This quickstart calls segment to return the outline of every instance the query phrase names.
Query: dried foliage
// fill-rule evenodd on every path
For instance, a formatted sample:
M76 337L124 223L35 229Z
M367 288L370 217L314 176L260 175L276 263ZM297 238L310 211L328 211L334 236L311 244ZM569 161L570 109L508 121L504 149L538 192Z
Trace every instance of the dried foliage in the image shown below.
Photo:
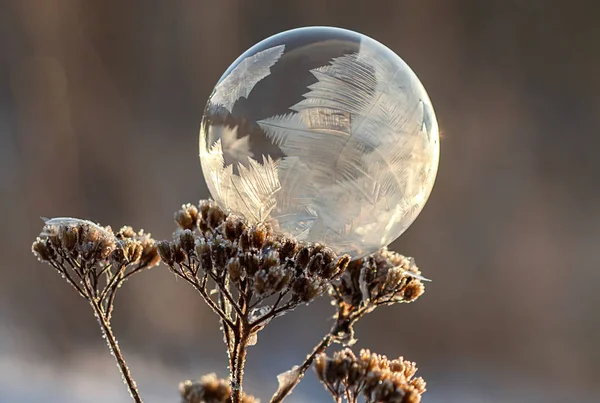
M176 276L192 286L220 319L229 358L230 379L226 381L210 374L195 382L186 381L179 386L183 403L251 403L259 401L243 393L244 368L248 347L256 343L258 332L276 317L286 314L324 294L328 294L336 308L334 325L301 364L278 376L279 388L271 399L272 403L281 402L288 396L313 364L318 376L336 402L357 402L360 396L370 402L418 403L425 388L424 380L413 377L416 370L414 364L400 359L391 361L363 349L357 358L348 347L328 358L323 352L334 342L350 345L355 342L353 326L359 319L379 306L415 301L424 292L423 279L413 260L385 249L364 258L351 261L349 255L338 256L325 245L303 242L281 235L264 222L253 224L225 211L213 201L201 201L199 205L185 204L174 216L178 227L171 241L156 242L147 234L125 226L117 232L89 221L71 218L57 218L46 221L43 229L31 248L39 260L51 264L92 307L111 351L115 357L134 402L141 403L142 399L110 326L116 292L125 281L138 272L154 266L162 260Z

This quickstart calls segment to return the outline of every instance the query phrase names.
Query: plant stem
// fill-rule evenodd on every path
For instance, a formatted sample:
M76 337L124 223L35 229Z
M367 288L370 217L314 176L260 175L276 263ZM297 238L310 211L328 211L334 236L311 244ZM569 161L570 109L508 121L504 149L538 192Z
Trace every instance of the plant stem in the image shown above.
M307 356L305 360L300 366L296 368L297 376L292 382L287 383L284 387L280 387L271 399L270 403L281 403L292 391L301 380L306 372L311 366L316 356L324 352L339 334L348 331L364 314L368 312L368 308L362 308L350 315L341 317L341 313L338 313L338 318L327 335L315 346L311 354Z
M289 395L294 388L302 379L306 371L312 364L316 356L326 350L328 346L332 343L335 333L333 333L334 329L331 330L321 341L318 345L315 346L312 352L297 369L297 377L294 382L289 383L283 388L279 388L269 403L280 403Z
M92 305L94 309L104 336L106 338L109 349L116 361L120 371L132 398L135 403L144 403L140 395L136 384L126 363L118 344L117 340L112 331L110 324L106 318L103 309L94 301Z
M243 380L245 363L249 341L249 335L244 326L240 326L243 328L239 333L239 339L236 343L236 347L233 353L234 354L233 361L235 364L233 368L231 368L232 372L231 385L232 389L231 398L232 403L241 403L243 395Z

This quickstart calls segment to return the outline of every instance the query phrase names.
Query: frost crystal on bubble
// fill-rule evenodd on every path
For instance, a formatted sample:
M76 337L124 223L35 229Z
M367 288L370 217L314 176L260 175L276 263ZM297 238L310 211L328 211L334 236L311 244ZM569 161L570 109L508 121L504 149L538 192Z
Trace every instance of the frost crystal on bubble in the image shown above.
M239 98L243 97L247 98L254 87L257 83L270 74L270 68L274 65L284 52L285 45L280 45L269 49L263 50L250 57L245 58L228 74L220 81L215 88L214 93L211 98L212 103L224 107L227 111L231 112L235 103Z
M258 44L247 53L255 55L236 62L218 85L209 101L200 134L200 153L203 170L211 195L220 204L254 222L269 221L275 230L292 235L299 239L326 244L337 252L360 257L390 243L409 227L424 206L434 183L439 157L439 138L437 124L430 101L420 81L404 61L383 45L363 35L336 28L305 28L285 32ZM224 118L228 125L223 127L223 119L215 109L219 104L231 112ZM237 105L234 114L230 106L241 96L246 96L249 102ZM231 87L226 92L218 89L224 85ZM275 64L278 72L269 74ZM242 72L249 80L240 80Z

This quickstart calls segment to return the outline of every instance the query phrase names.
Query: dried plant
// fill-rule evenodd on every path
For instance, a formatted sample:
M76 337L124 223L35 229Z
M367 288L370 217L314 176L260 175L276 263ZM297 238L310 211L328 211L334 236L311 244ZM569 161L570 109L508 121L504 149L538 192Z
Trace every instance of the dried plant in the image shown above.
M135 402L142 402L135 382L125 361L116 338L113 333L110 323L117 291L127 279L145 269L152 267L160 263L155 242L150 236L142 231L136 232L130 227L124 227L115 234L110 227L103 227L89 221L71 218L55 218L50 220L45 219L45 224L42 232L32 245L32 250L39 260L48 263L90 304L99 323L103 334L107 341L109 349L116 360L122 375L132 397Z
M361 259L351 260L348 255L338 256L325 245L301 242L279 234L266 223L249 225L245 220L227 212L212 201L201 201L198 206L186 204L175 213L176 230L171 241L156 242L147 234L124 227L115 234L111 229L85 220L66 218L46 219L42 232L33 244L32 250L39 260L50 263L92 307L134 401L143 402L111 328L111 320L116 292L124 282L133 275L162 261L178 277L191 285L219 318L229 359L230 380L220 380L214 374L206 375L197 382L186 381L180 385L182 403L250 403L258 400L243 393L244 369L248 348L257 342L258 333L275 318L288 313L302 304L307 304L323 294L329 295L336 308L334 325L301 364L278 376L279 387L271 399L272 403L283 402L313 364L319 378L336 402L357 402L360 396L367 402L417 403L426 388L422 378L413 378L416 369L414 364L400 359L390 361L385 357L362 350L357 358L349 348L355 342L353 327L359 319L379 306L413 302L424 292L423 279L413 260L385 249ZM329 359L324 352L333 342L347 346Z
M319 379L334 398L335 402L342 402L344 398L350 403L356 403L361 395L365 398L366 403L386 402L393 403L417 403L421 401L421 396L425 389L425 381L421 378L414 378L417 369L415 363L406 361L402 358L390 361L384 356L372 353L368 350L361 350L358 358L348 347L336 353L330 358L323 354L317 356L315 362L315 371Z

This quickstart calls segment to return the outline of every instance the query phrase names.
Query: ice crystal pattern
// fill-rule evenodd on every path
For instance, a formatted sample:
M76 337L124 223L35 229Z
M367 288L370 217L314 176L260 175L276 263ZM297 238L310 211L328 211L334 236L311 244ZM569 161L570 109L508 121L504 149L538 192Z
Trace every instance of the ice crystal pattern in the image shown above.
M284 51L285 45L280 45L260 52L250 57L245 58L228 74L219 83L215 88L214 93L211 99L214 104L219 105L231 112L235 101L242 97L247 97L255 85L261 80L270 74L270 67L276 63Z
M259 51L243 58L217 86L203 119L200 138L200 154L203 171L211 195L220 204L253 222L268 221L278 230L304 240L326 244L338 252L357 257L374 251L388 244L404 232L420 212L431 191L437 170L439 155L439 144L437 124L429 98L417 77L400 58L384 46L365 36L348 31L329 28L313 34L306 44L283 54L283 46L295 33L290 31L264 41L270 44L279 40L280 45L263 50L261 44L256 45ZM278 96L294 83L296 74L298 81L306 81L305 90L297 95L298 101L277 113L261 117L262 109L243 105L232 114L233 106L243 97L252 102L276 103ZM311 58L311 51L323 53L319 43L333 43L327 35L339 35L355 40L356 52L328 47L324 53L332 55L324 63L298 72L298 57ZM230 113L223 122L215 122L214 115L217 107L225 107ZM262 84L267 94L252 95ZM270 77L269 72L278 68L279 72ZM237 125L245 122L243 133ZM265 112L277 109L266 105ZM219 86L228 89L220 93Z

